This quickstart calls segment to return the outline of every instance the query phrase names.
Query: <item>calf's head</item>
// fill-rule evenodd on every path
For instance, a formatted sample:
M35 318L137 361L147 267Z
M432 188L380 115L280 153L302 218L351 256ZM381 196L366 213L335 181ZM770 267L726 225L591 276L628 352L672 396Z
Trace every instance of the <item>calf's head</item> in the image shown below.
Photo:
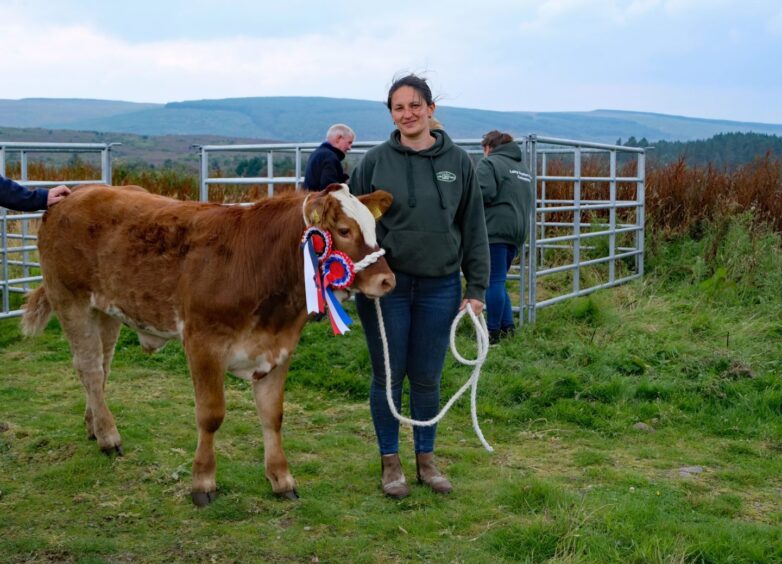
M375 228L376 221L390 206L393 200L391 194L381 190L357 197L351 195L346 184L332 184L323 191L309 199L305 205L304 213L307 223L332 233L333 249L345 252L356 264L371 253L379 250ZM395 288L395 277L384 258L380 257L376 262L357 273L353 287L368 297L381 297Z

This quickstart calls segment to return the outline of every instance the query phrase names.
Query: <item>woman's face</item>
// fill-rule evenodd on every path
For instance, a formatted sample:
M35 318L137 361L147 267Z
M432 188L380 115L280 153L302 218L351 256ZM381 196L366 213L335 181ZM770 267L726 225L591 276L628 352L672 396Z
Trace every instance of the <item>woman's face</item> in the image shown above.
M414 138L429 132L429 121L435 109L435 103L429 106L418 92L410 86L402 86L392 94L391 103L391 117L402 135L406 137Z

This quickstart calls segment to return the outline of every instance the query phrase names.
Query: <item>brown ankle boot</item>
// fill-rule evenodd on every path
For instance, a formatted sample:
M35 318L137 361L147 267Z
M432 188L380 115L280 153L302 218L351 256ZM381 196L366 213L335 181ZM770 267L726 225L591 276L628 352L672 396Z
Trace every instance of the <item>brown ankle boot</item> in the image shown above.
M425 484L431 488L435 493L446 494L452 492L452 486L448 479L443 476L436 467L434 463L433 453L416 453L417 477L419 483Z
M398 453L386 455L381 455L381 467L382 473L381 478L382 488L385 495L397 499L401 499L408 496L410 492L409 486L406 482L401 465L401 462Z

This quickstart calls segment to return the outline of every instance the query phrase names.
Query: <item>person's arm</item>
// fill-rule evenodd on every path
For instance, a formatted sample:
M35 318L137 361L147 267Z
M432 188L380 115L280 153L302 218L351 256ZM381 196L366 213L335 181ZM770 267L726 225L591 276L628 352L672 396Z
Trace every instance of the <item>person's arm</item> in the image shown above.
M468 160L465 167L465 186L460 209L457 218L461 226L463 251L462 268L467 284L465 292L465 300L474 300L481 303L485 302L485 294L489 281L489 251L488 238L483 205L481 199L481 193L471 164ZM474 311L478 305L472 301Z
M0 176L0 206L17 211L30 211L43 210L47 209L48 190L44 189L31 190L10 179Z
M483 158L478 164L476 173L482 196L484 205L488 205L492 203L497 196L498 188L493 166L487 158Z

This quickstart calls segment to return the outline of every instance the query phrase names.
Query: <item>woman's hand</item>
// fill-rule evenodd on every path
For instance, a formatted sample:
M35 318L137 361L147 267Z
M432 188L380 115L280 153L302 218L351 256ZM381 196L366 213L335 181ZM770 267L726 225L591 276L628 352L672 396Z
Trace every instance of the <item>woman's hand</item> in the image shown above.
M476 315L480 315L482 312L485 304L481 301L476 299L464 299L461 304L459 308L460 311L466 308L467 305L469 304Z

